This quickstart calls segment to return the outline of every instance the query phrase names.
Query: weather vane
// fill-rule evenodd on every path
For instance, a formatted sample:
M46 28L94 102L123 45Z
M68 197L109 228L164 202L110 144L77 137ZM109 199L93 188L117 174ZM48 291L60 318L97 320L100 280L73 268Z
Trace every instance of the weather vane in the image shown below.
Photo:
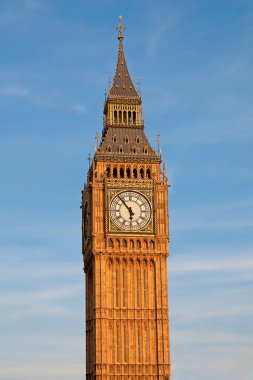
M123 38L122 39L124 38L123 33L123 32L126 28L123 26L122 21L122 16L119 16L119 24L116 29L119 31L119 35L118 37L119 39Z

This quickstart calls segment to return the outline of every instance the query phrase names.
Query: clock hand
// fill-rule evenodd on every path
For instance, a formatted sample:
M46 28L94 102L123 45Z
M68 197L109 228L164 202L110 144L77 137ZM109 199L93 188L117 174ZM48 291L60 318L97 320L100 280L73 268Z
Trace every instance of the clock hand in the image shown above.
M127 209L128 209L130 216L130 220L134 219L133 218L134 213L133 212L131 207L127 206L127 205L123 199L119 196L119 198Z
M133 212L131 207L128 208L130 215L130 220L134 219L133 218L134 212Z

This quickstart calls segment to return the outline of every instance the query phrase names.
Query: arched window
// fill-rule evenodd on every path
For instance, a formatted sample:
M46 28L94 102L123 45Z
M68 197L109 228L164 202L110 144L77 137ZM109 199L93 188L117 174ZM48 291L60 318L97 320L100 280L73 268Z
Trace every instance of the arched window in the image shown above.
M131 173L130 168L127 168L126 172L127 178L130 178L131 177Z
M113 137L113 142L116 143L117 142L117 138L115 134Z
M145 146L143 150L144 154L147 154L148 152L147 146L146 148Z
M122 243L122 247L125 248L127 248L127 241L124 239Z
M133 174L134 178L137 178L138 174L137 176L137 170L135 167L133 170Z
M122 122L122 111L119 111L119 122Z
M147 307L147 272L146 267L143 272L143 286L144 294L143 292L144 298L144 307Z
M141 241L139 240L138 239L136 243L137 247L138 248L140 249L141 247Z
M125 307L126 307L127 293L127 275L126 268L123 268L122 273L122 306Z
M141 331L140 327L138 327L137 338L137 350L138 356L137 354L137 359L140 364L141 360Z
M134 244L133 240L130 240L130 248L133 249L134 248Z
M155 244L153 240L151 240L150 243L150 248L153 249L155 248Z
M123 118L124 124L127 120L127 113L125 110L123 113Z
M113 240L111 239L109 239L109 243L108 243L110 248L113 248Z
M125 136L125 143L129 143L129 137L127 136Z
M109 177L111 176L111 170L109 166L108 166L106 170L106 174L108 178Z
M124 362L126 363L128 360L128 330L126 326L127 325L124 325L123 330L123 338L124 354Z
M144 178L144 170L142 167L140 170L140 177L143 178Z
M116 360L119 364L120 360L120 348L121 344L120 333L120 328L119 324L117 324L116 329L116 354L117 352L116 358Z
M116 123L118 121L117 112L118 111L114 110L114 123Z
M136 120L136 113L137 112L133 111L133 121L135 124Z
M116 269L116 286L115 290L116 294L115 300L116 298L116 307L119 307L120 305L120 294L119 296L120 290L120 270L118 269Z
M140 281L140 271L139 264L136 271L136 287L137 303L137 307L141 307L141 293L140 284L141 286Z
M112 150L111 146L108 146L107 149L108 152L111 152Z
M124 169L122 166L120 169L120 177L123 178L124 178Z
M141 137L137 136L136 141L137 144L141 143L140 142L140 138Z
M113 169L113 177L116 178L117 178L117 169L115 166Z
M148 168L146 172L146 177L150 179L151 177L151 172L149 168Z
M132 112L130 111L128 111L128 122L131 123L132 121Z
M133 153L136 153L136 147L133 147L132 150Z
M121 145L119 148L119 153L123 153L123 147Z
M146 325L144 328L144 349L145 355L144 359L147 364L149 361L149 356L148 347L149 349L148 340L148 329Z

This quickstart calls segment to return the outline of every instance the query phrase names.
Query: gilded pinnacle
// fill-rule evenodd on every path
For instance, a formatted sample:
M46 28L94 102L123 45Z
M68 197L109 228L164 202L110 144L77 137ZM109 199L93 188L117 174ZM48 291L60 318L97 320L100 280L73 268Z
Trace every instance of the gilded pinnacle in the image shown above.
M116 29L119 31L118 39L121 40L125 39L124 38L123 32L126 28L123 26L122 21L122 16L119 16L119 24Z

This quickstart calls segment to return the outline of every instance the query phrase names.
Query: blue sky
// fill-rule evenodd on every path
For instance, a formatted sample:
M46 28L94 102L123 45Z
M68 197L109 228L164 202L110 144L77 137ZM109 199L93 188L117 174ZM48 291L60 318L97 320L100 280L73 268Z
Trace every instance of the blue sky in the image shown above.
M92 0L0 0L0 167L1 189L0 216L0 378L4 380L55 380L84 379L85 354L84 295L84 276L82 270L80 197L87 167L87 155L94 152L96 130L101 132L104 91L109 77L113 78L116 65L118 45L116 27L120 13L126 27L124 44L127 62L133 81L141 80L146 133L155 147L156 134L161 133L163 158L166 163L170 184L170 226L171 240L169 265L172 369L172 380L238 380L253 380L253 173L253 4L251 0L140 0L136 1Z

